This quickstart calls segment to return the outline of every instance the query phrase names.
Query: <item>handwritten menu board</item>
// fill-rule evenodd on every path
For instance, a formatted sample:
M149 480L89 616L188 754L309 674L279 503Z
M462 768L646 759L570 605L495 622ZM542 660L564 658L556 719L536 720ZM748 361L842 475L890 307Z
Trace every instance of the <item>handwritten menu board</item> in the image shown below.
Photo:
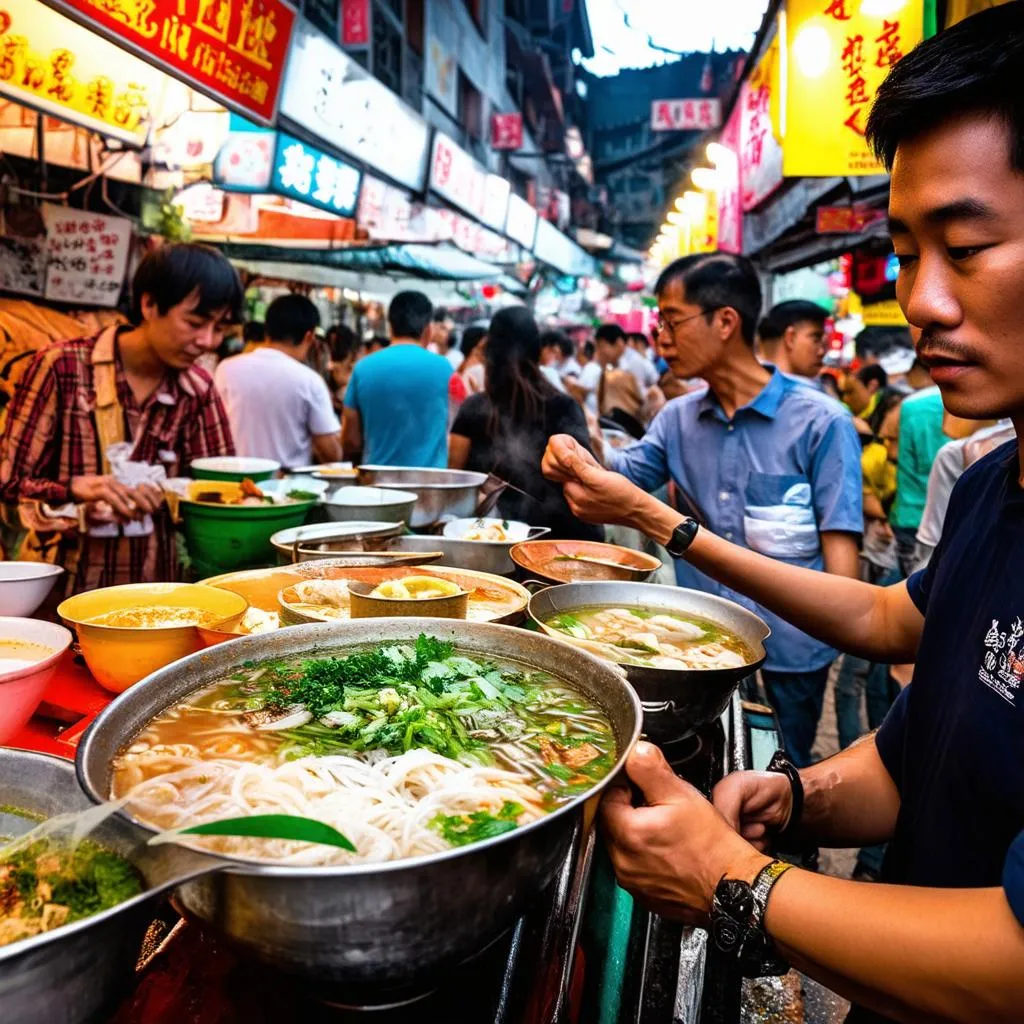
M128 219L108 216L43 203L42 213L46 229L46 274L45 299L73 304L115 307L121 292L127 267L132 225Z

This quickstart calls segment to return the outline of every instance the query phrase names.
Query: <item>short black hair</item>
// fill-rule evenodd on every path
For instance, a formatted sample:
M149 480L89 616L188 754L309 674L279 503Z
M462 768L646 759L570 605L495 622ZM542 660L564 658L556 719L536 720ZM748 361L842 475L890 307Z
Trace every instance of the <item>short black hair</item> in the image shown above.
M646 335L641 332L629 332L627 335L627 340L641 343L645 348L650 346L649 340Z
M899 145L915 138L960 115L973 113L997 118L1007 127L1011 168L1024 174L1024 88L1020 82L1024 60L1024 3L1012 2L982 11L925 40L893 66L878 90L866 126L867 139L878 158L890 171Z
M568 344L570 353L573 351L572 343L564 332L556 329L546 331L541 334L541 349L553 348L557 348L562 355L565 351L564 345Z
M449 318L449 311L443 307L439 307L433 311L433 321L437 323L442 323Z
M586 341L583 346L582 353L587 360L593 359L595 354L595 344L591 341Z
M391 339L386 335L378 334L380 335L375 335L365 344L368 348L375 345L381 348L385 348L389 347L391 343Z
M913 349L913 343L908 329L904 327L893 327L869 326L862 329L855 338L855 350L859 359L863 360L871 356L879 358L895 349Z
M484 339L487 335L487 329L479 325L470 325L464 329L461 337L459 349L464 356L468 357L472 352Z
M426 295L419 291L410 290L400 292L394 296L388 310L388 320L393 338L410 338L419 339L430 324L434 313L432 304Z
M862 367L856 372L856 377L866 386L873 381L877 382L879 388L885 388L888 384L888 375L884 369L878 364L872 364Z
M742 256L717 251L710 253L693 254L677 259L663 270L655 285L655 294L660 297L667 287L677 281L681 283L688 301L698 306L707 314L725 307L733 308L740 316L742 337L748 344L753 345L756 327L762 304L762 293L757 273L750 260Z
M336 362L343 362L358 348L359 340L356 331L344 324L335 324L326 332L326 339L332 360Z
M594 338L595 342L604 342L613 345L626 340L626 334L622 327L616 323L611 322L600 325L595 332Z
M257 321L253 320L244 324L242 332L242 337L244 342L248 343L257 342L255 343L263 342L265 338L265 326L263 321Z
M300 345L310 331L314 331L320 326L321 318L315 304L307 297L290 292L273 300L267 310L265 321L265 333L267 341L290 344L296 346Z
M226 310L232 323L240 322L244 292L238 273L224 255L213 247L195 243L174 243L164 245L146 254L135 273L132 285L132 322L137 326L143 322L142 299L146 294L154 301L161 316L193 295L198 293L197 315L205 317L219 310Z
M822 328L828 316L827 311L816 303L805 300L788 300L775 305L762 320L758 328L759 337L764 341L776 341L783 337L787 329L802 323L812 323Z

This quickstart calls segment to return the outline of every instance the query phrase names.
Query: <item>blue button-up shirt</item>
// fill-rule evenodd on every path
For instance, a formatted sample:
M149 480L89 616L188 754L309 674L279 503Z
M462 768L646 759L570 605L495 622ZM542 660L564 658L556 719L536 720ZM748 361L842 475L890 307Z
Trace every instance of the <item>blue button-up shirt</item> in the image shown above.
M649 492L671 480L695 502L709 529L726 539L791 563L823 571L820 531L862 532L861 446L849 413L833 399L775 370L762 392L729 419L713 393L704 388L671 401L654 420L643 440L610 454L610 467ZM683 560L676 561L677 583L731 599L760 615L772 629L765 668L782 672L805 672L820 668L835 658L835 652L751 600L714 581Z

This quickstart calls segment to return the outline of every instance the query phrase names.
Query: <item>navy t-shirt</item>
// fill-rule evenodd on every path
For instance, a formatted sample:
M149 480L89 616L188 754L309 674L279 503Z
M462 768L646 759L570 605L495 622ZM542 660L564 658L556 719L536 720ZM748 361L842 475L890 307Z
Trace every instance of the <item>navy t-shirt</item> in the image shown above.
M912 683L899 697L876 736L878 751L901 793L901 807L883 871L883 881L935 887L1003 887L1015 915L1024 924L1024 661L1024 492L1018 484L1017 444L1015 440L989 454L964 474L952 492L942 537L928 567L908 579L909 595L926 618Z

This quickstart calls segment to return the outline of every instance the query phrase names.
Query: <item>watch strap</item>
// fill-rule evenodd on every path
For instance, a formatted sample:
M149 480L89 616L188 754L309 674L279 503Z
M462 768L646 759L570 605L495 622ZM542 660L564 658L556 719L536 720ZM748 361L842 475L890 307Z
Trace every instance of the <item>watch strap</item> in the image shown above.
M791 810L787 823L776 835L776 840L784 844L789 844L796 839L802 817L804 805L804 790L799 770L782 750L776 750L771 759L766 769L769 772L785 775L791 786Z
M692 543L699 529L699 523L691 517L685 517L681 523L674 529L670 538L665 547L669 554L676 558L682 558Z

